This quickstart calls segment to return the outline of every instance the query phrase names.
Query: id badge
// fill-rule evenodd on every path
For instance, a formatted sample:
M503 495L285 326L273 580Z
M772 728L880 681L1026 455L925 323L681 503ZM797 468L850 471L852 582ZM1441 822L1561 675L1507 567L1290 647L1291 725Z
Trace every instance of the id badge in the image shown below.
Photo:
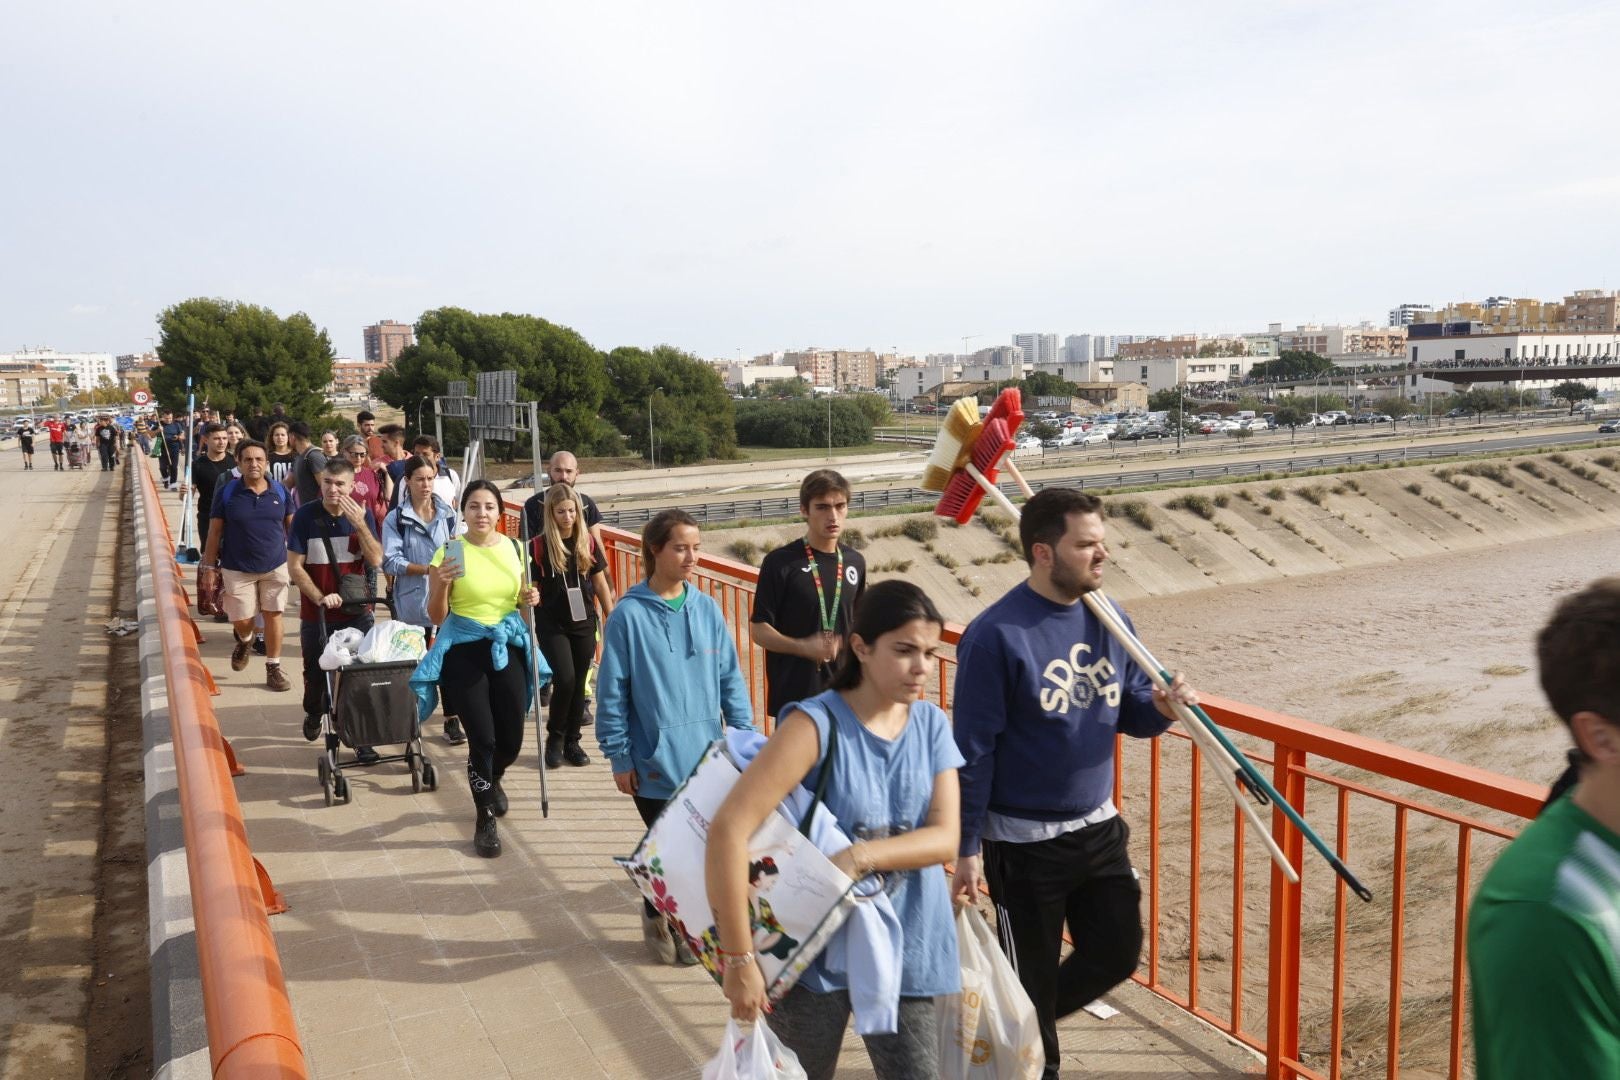
M566 587L566 593L570 617L576 623L586 621L587 613L582 587L578 586Z

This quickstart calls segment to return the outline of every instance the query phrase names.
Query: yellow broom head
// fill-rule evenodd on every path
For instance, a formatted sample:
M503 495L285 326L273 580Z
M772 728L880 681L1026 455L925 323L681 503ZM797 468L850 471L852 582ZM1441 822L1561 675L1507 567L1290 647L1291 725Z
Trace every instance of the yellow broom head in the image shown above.
M940 429L924 470L921 486L926 490L942 492L949 481L951 473L970 457L973 443L981 429L976 398L966 397L953 403Z

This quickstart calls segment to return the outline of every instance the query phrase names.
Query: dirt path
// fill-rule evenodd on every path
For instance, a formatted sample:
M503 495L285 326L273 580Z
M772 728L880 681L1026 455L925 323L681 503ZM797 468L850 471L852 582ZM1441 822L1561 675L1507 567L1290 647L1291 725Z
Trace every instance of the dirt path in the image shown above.
M48 456L35 472L21 472L20 455L6 454L0 474L0 502L8 508L11 541L0 552L0 671L0 761L6 781L0 788L0 1079L82 1077L88 1070L87 1016L90 989L95 982L128 979L133 1000L106 1018L145 1045L144 903L133 913L140 965L135 970L101 970L96 961L95 922L103 824L110 639L104 629L114 610L114 568L121 473L51 471Z

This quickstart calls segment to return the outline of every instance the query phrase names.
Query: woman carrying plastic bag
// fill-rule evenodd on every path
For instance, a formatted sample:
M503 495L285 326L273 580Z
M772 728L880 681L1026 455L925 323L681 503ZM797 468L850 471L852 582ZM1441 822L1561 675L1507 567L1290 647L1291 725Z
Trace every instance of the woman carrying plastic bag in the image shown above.
M957 912L957 938L962 967L962 993L938 999L940 1045L939 1075L942 1080L1031 1080L1042 1072L1045 1061L1036 1011L988 925L976 909L966 905Z
M707 892L716 916L724 989L734 1020L752 1024L766 1006L766 983L754 950L774 947L768 924L763 941L752 929L767 916L762 906L750 911L748 840L785 797L819 766L836 729L836 751L823 803L856 842L832 856L833 864L855 881L879 872L899 923L882 948L848 949L848 922L767 1016L770 1028L799 1059L809 1080L832 1080L852 1010L878 1080L935 1080L938 1037L934 998L958 992L961 977L947 885L939 865L953 855L960 828L956 769L962 762L943 711L919 699L933 669L943 621L928 597L911 583L895 580L869 587L856 608L853 629L829 691L782 709L780 726L742 775L713 821L708 836ZM882 999L873 992L879 985L890 990Z
M747 1035L742 1034L738 1022L734 1019L728 1021L723 1043L719 1051L704 1067L701 1074L702 1080L805 1080L806 1074L793 1053L783 1045L761 1020L756 1019Z

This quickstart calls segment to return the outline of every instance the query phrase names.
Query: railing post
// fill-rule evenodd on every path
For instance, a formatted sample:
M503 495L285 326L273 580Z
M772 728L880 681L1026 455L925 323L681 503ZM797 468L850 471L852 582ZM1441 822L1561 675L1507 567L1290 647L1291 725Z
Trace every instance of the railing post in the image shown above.
M1283 1060L1298 1061L1299 1048L1301 887L1303 882L1303 836L1291 826L1280 810L1273 809L1272 833L1291 864L1301 875L1301 884L1291 884L1274 865L1271 870L1271 899L1269 916L1266 1080L1292 1080L1298 1073ZM1303 751L1277 744L1273 784L1279 794L1303 816L1305 805L1305 784L1302 772L1306 756Z

